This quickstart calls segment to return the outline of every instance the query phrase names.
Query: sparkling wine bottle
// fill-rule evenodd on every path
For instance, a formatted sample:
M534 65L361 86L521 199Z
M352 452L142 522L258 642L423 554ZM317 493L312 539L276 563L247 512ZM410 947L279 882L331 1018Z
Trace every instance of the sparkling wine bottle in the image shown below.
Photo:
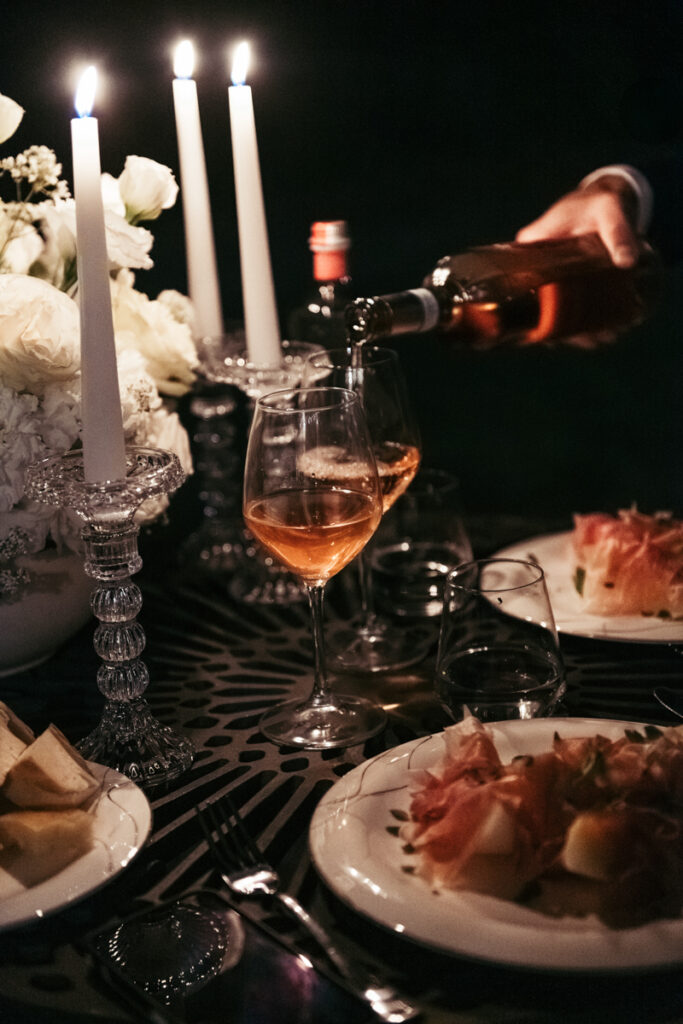
M311 226L309 247L313 255L313 270L314 288L307 302L293 311L288 320L288 332L290 339L323 345L328 348L346 345L345 309L353 297L351 290L351 279L348 273L348 252L351 244L346 221L316 221Z
M617 333L645 319L657 300L661 275L660 261L654 251L646 248L635 267L623 270L613 264L597 233L573 238L526 243L506 243L474 248L462 254L443 258L423 282L424 287L383 296L356 299L345 311L349 340L360 343L401 334L420 333L436 328L469 345L488 347L507 342L526 344L549 340Z

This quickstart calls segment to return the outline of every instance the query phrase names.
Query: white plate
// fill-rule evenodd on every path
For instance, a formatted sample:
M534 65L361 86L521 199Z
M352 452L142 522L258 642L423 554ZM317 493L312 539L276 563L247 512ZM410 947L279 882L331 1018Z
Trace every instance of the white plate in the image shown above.
M572 532L567 532L539 536L507 547L491 556L533 560L543 568L557 628L562 633L581 637L624 641L662 643L683 642L683 622L639 615L603 616L588 613L583 609L581 599L574 586L573 577L575 566L571 542Z
M95 805L93 826L94 840L92 849L52 877L30 888L17 887L17 893L8 895L0 901L0 931L36 920L65 907L102 886L124 869L143 846L150 832L152 820L151 808L141 789L125 776L110 768L90 763L90 770L101 782L101 788Z
M401 841L387 829L398 824L391 810L409 811L408 769L432 767L445 751L442 733L412 741L361 764L335 784L319 803L312 820L309 841L314 863L327 885L345 902L385 927L418 942L445 952L511 965L558 970L614 970L674 965L683 962L683 919L660 921L632 929L611 930L594 918L552 918L505 900L467 892L443 892L436 895L424 879L401 870L406 861ZM556 729L565 738L599 733L614 739L636 724L602 720L557 718L495 723L490 726L503 762L520 753L536 754L549 749Z

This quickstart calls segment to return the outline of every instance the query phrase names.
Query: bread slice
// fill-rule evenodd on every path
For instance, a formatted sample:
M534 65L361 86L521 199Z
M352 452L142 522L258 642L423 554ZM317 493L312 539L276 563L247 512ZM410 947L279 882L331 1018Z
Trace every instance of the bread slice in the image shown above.
M7 705L0 701L0 786L2 786L8 771L23 751L35 738L32 732L11 710Z
M2 790L4 796L15 805L22 808L47 810L68 807L80 807L87 803L97 790L99 783L91 773L86 762L54 725L50 726L22 751L7 772Z
M6 872L25 887L32 886L54 875L91 849L93 840L93 816L85 811L73 808L56 811L43 811L25 810L8 813L0 816L0 871Z

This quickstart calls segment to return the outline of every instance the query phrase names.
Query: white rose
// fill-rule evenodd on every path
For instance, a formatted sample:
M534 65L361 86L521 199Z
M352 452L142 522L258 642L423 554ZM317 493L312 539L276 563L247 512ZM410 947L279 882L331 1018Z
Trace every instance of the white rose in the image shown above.
M23 117L24 109L12 99L4 95L0 94L0 143L2 143L12 136L18 127Z
M50 382L72 380L80 368L79 312L75 302L52 285L40 279L24 275L2 274L0 278L0 380L8 387L41 395Z
M125 206L127 219L134 224L142 220L152 220L159 217L163 209L168 209L174 205L179 189L172 172L169 168L151 159L138 156L128 156L123 171L118 180L120 196Z
M134 349L142 354L148 372L153 378L160 392L167 395L180 395L186 392L194 381L193 369L197 364L196 350L188 324L180 322L176 319L166 303L154 300L133 288L134 278L132 274L124 270L112 282L112 305L117 349L122 352L128 349Z

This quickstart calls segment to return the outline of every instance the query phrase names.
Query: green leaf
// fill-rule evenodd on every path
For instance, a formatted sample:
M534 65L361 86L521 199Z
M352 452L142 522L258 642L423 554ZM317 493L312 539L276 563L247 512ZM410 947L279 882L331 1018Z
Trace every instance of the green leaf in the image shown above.
M574 574L573 580L576 591L581 596L583 595L583 591L586 574L585 568L578 566L577 567Z

